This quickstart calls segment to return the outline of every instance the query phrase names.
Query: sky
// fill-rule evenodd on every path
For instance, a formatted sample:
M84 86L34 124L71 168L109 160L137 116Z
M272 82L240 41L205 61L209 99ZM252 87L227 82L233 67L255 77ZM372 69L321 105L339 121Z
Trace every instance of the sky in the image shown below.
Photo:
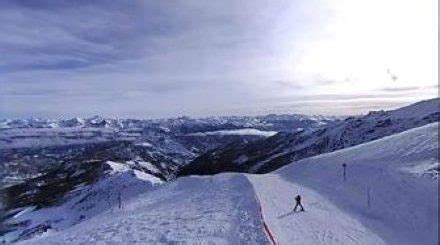
M96 115L119 118L160 118L186 115L194 117L229 115L258 115L272 113L293 113L335 115L363 114L371 110L387 109L438 96L438 0L255 0L251 1L157 0L1 0L0 8L0 118L27 118L31 117L54 118L87 117Z

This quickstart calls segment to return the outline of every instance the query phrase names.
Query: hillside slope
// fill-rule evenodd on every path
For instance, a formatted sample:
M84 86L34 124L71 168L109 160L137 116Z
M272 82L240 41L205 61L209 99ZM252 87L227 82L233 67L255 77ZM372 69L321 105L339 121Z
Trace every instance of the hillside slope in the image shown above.
M124 164L113 162L106 162L107 169L103 175L95 182L91 184L81 182L74 187L70 192L59 201L51 205L44 205L40 204L50 200L41 199L32 201L30 196L37 193L41 189L29 189L28 196L24 195L15 195L13 200L18 207L21 202L25 208L17 208L6 211L4 217L8 217L0 225L0 238L6 233L5 238L8 242L18 241L34 237L49 231L61 231L91 218L105 211L118 208L119 200L128 200L148 191L152 190L164 182L160 179L142 171L132 169ZM36 183L45 191L46 198L54 198L56 192L48 187L44 186L44 182L41 181ZM60 188L64 185L68 185L68 179L63 182L59 182ZM80 172L76 172L79 177ZM44 196L40 193L39 197Z
M268 240L263 231L263 227L254 193L251 185L245 176L237 174L226 174L212 177L198 177L182 178L159 189L144 194L135 199L125 200L122 209L113 209L103 213L61 232L47 232L41 237L29 240L27 244L87 244L99 242L110 243L173 244L268 244Z
M269 225L282 245L296 241L300 244L438 244L438 174L439 168L438 153L438 122L364 144L295 162L271 174L250 177L262 202L264 212ZM306 212L296 213L291 211L294 204L293 197L297 194L302 195ZM342 163L347 163L347 178L344 182Z
M427 124L440 121L439 98L423 101L396 110L371 112L366 116L350 117L342 121L324 126L320 128L307 131L302 131L294 133L280 133L271 137L252 142L232 144L225 147L210 151L198 157L180 170L179 175L204 174L213 174L223 172L267 173L277 169L293 161L297 161L305 158L357 145Z

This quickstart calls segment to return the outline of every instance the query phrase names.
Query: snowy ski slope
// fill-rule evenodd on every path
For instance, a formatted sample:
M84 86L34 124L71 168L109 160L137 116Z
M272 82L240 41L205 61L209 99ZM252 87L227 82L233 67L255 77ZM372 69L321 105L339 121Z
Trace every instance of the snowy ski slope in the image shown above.
M292 195L298 192L307 192L311 189L316 192L339 209L358 221L388 244L438 244L438 170L439 166L438 157L439 152L438 139L439 123L435 123L413 129L378 140L342 150L302 160L281 169L275 173L283 180L292 182L299 187L291 189ZM318 210L324 202L314 203L313 197L310 201L305 193L305 203L309 210L305 216ZM347 181L343 180L342 162L347 164ZM333 219L328 220L329 225L335 225L336 216L332 215ZM316 244L330 244L328 243L312 243ZM377 244L369 242L364 244Z
M134 243L151 244L267 244L268 240L263 231L263 225L260 219L259 212L252 186L245 176L238 174L224 174L219 176L209 177L194 177L182 178L158 190L146 193L135 200L124 202L122 210L114 209L98 215L91 219L58 233L28 241L29 244L92 244L99 241L114 244L130 244Z
M438 244L438 122L357 146L295 162L273 173L264 175L232 174L221 174L214 176L181 178L160 188L145 193L124 202L123 209L111 209L61 232L49 232L40 237L26 241L32 244L46 244L87 243L100 241L113 243L178 244L272 244L268 233L264 228L265 224L277 244ZM301 194L306 212L292 212L295 194ZM347 181L342 176L342 162L347 164Z

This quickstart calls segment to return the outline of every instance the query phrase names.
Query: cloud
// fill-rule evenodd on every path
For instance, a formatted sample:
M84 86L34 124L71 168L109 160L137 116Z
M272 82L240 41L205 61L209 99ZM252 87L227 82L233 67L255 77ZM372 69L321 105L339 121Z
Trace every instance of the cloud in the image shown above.
M415 91L420 89L420 87L418 86L407 86L405 87L386 87L382 89L382 91L389 92L394 92L411 91Z
M91 66L113 62L126 59L132 59L142 57L138 51L143 47L142 42L147 41L149 35L159 36L161 32L154 27L158 24L151 20L144 22L143 18L144 14L153 14L144 12L138 1L122 4L122 1L98 1L94 4L89 1L8 1L0 3L1 7L0 20L2 24L0 28L1 34L0 49L8 59L0 63L0 69L4 72L30 70L49 70L72 69Z
M400 95L388 95L394 98L402 95L406 88L431 86L436 75L431 71L435 65L430 56L434 49L430 45L430 13L422 12L433 4L423 4L412 8L410 3L396 10L392 4L385 4L379 12L379 17L391 9L396 12L395 19L384 18L371 20L355 3L316 0L304 1L297 0L215 1L189 0L166 1L140 0L99 0L95 1L81 0L0 0L0 74L0 117L55 116L89 116L94 114L133 117L157 117L183 115L229 114L276 110L286 97L297 102L334 93L336 99L380 92L391 94L400 90ZM400 46L390 42L406 36L405 31L398 29L396 37L387 32L386 40L378 40L383 29L400 28L399 20L406 24L405 30L414 31L419 36L410 42L403 39ZM389 79L386 68L399 74L399 79L390 87L383 82ZM368 13L377 8L377 2L367 3L361 1ZM409 10L416 16L429 16L426 18L406 18ZM402 58L402 54L417 57L412 59ZM417 19L416 23L409 23L406 19ZM432 95L432 88L422 96ZM369 44L380 49L371 51ZM317 107L309 107L313 113ZM387 60L383 64L376 61Z

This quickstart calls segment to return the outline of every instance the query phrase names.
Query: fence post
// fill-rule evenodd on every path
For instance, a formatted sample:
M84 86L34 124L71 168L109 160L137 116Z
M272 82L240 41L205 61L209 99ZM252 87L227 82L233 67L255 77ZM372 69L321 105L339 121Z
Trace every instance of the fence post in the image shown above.
M118 195L119 210L120 209L122 209L122 203L121 196L121 192L119 192Z
M371 190L370 192L370 187L367 187L367 207L370 208L371 206L371 192L370 194Z
M346 170L347 164L345 163L342 164L343 170L343 179L345 182L347 178L346 177Z

